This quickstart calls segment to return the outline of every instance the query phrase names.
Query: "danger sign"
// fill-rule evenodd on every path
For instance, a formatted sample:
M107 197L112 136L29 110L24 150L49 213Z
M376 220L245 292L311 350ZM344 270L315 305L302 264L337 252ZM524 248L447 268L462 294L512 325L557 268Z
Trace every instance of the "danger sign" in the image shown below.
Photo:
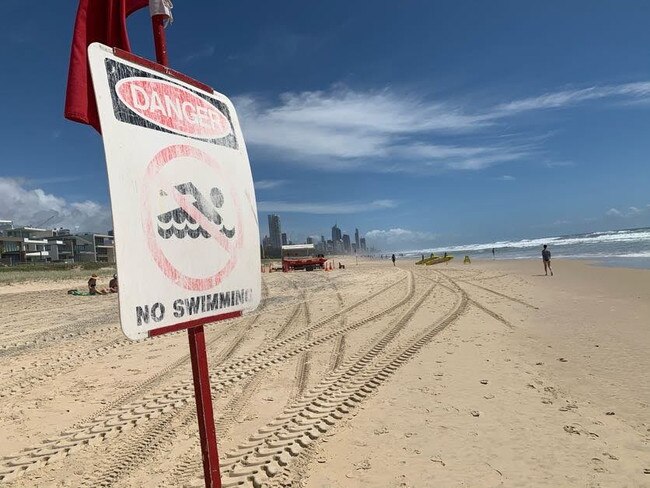
M259 238L255 196L249 162L242 135L233 105L226 97L182 76L118 56L109 47L92 43L88 51L105 148L115 235L116 255L120 281L120 316L123 332L133 340L153 334L208 322L258 307L261 296Z

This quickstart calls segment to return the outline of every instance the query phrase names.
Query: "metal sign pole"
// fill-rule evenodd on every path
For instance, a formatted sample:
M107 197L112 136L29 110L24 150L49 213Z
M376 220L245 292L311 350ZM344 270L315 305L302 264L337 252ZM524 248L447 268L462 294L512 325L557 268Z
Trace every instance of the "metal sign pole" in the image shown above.
M206 488L221 488L221 483L218 453L214 420L205 338L203 324L188 329L188 335L193 376L197 414ZM153 32L157 62L165 66L169 66L164 27L166 15L153 15L152 20Z
M205 484L206 488L221 488L221 484L218 453L214 420L205 341L203 325L197 327L189 328L188 330L196 403L203 463Z

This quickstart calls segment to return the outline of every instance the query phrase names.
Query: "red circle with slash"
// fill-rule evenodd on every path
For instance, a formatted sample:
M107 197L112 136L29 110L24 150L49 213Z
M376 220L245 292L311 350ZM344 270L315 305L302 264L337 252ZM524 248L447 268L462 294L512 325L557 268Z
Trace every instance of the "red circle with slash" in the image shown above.
M159 173L167 165L180 158L190 158L200 161L216 172L222 174L224 173L219 162L212 156L192 146L180 144L166 147L157 153L148 165L145 174L142 195L142 205L144 212L143 225L149 250L155 262L165 276L178 285L186 289L196 291L203 291L213 288L218 285L230 274L237 264L238 251L242 246L243 242L240 207L231 190L230 194L236 210L236 226L238 230L236 239L231 241L204 215L194 206L189 198L174 189L171 193L177 204L204 229L208 230L212 239L229 254L229 258L223 267L209 277L194 277L186 275L169 260L158 243L158 237L151 219L151 207L149 199L152 181L156 181Z

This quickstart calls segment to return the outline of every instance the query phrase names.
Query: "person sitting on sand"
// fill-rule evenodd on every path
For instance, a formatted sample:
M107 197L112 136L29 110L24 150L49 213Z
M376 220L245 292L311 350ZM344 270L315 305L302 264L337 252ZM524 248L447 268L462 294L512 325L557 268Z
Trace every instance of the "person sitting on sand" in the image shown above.
M118 293L118 283L117 274L114 274L112 279L109 282L109 286L108 291L111 293Z
M553 272L551 266L551 253L547 248L547 244L543 245L542 255L544 266L545 275L548 275L548 271L550 271L551 276L553 276Z
M89 294L92 295L96 295L97 293L97 287L96 289L97 283L97 276L94 272L89 279L88 282L88 286Z
M98 278L97 274L93 273L88 281L88 285L89 293L90 295L105 294L108 292L104 289L100 290L97 290L97 278Z

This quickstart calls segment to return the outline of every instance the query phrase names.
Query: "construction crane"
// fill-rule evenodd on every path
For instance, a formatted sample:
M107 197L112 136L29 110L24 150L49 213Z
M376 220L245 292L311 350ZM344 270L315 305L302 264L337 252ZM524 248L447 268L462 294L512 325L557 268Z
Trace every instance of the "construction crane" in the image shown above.
M38 224L36 227L39 228L43 226L49 222L59 214L55 213L54 214L44 221Z

